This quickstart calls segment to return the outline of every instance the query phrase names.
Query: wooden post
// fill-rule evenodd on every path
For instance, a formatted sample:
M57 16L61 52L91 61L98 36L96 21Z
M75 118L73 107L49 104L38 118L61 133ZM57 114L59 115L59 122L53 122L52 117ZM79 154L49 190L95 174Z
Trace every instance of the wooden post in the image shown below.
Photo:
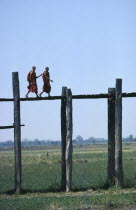
M66 93L67 89L66 87L62 87L62 96L65 97L65 99L61 99L61 151L62 155L61 164L61 190L66 190L66 162L65 157L66 149Z
M66 141L66 192L67 192L71 191L72 183L72 154L73 150L72 143L72 133L73 129L72 116L72 93L70 89L67 89L67 94L66 92L67 100L67 105L66 109L67 107L66 114L67 114L66 119L67 130Z
M107 181L110 186L111 186L115 184L115 88L109 88L108 91L108 93L110 97L108 99L108 156L107 173L108 174Z
M122 156L122 79L116 79L116 92L115 109L115 183L116 187L122 187L123 185L123 173Z
M19 85L18 72L13 72L12 74L13 88L14 106L14 142L15 160L15 191L16 193L20 193L21 191L21 138L20 115L20 98Z

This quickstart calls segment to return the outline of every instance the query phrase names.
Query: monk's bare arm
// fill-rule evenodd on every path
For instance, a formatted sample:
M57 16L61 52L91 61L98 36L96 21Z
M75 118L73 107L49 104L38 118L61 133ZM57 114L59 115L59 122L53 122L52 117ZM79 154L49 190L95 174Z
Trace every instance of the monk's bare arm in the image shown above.
M38 77L42 76L42 74L38 76L35 78L40 78Z
M54 81L50 79L49 79L46 75L46 78L52 82Z

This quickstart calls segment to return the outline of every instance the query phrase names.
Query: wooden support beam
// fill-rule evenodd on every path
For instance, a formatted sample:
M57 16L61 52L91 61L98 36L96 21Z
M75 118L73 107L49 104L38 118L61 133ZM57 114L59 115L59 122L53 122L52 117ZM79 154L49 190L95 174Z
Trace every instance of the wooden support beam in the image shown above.
M11 102L12 101L13 103L14 99L12 98L0 98L0 102Z
M13 125L11 126L0 126L0 129L8 129L15 128L15 126ZM24 125L19 125L22 126L26 126Z
M66 103L67 101L66 114L67 114L66 117L67 117L66 120L67 129L66 142L66 192L70 192L72 188L72 151L73 153L72 138L73 127L72 116L72 93L70 89L67 89L66 98L67 96Z
M116 79L116 92L115 109L115 183L116 187L122 187L123 185L123 172L122 155L122 79Z
M107 98L110 96L107 94L90 94L86 95L72 95L72 99L96 99L103 98Z
M72 95L72 99L98 99L109 98L113 95L109 94L111 95L107 94L92 94L90 95ZM131 92L133 93L123 93L121 94L123 98L124 97L136 97L136 92Z
M19 83L18 72L13 72L12 75L13 88L14 106L14 142L15 160L15 192L17 193L21 193L21 177L22 173L21 160L21 136L20 119L20 98Z
M61 188L62 190L66 190L66 161L65 157L66 153L66 93L67 89L66 87L62 87L62 97L63 97L65 98L61 100L61 151L62 155L61 160Z
M123 98L128 97L136 97L136 92L131 92L133 93L122 93L122 97L125 97Z
M51 100L60 100L64 98L61 96L51 96L49 97L36 97L22 98L18 99L21 101L36 101ZM7 102L14 101L14 99L12 98L0 98L0 102Z
M38 97L24 98L20 98L20 101L36 101L49 100L60 100L64 98L61 96L51 96L49 97Z
M72 99L100 99L108 98L112 97L108 94L90 94L86 95L82 94L84 95L74 95L73 94ZM20 98L20 101L35 101L50 100L62 100L63 98L63 96L52 96L48 97L36 97L24 98ZM136 97L136 92L131 92L133 93L122 93L122 97L126 98L127 97ZM15 100L12 98L0 98L0 102L10 102Z
M111 186L115 184L115 88L109 88L108 90L108 94L112 96L109 98L108 99L108 156L107 173L108 174L107 181L110 186Z

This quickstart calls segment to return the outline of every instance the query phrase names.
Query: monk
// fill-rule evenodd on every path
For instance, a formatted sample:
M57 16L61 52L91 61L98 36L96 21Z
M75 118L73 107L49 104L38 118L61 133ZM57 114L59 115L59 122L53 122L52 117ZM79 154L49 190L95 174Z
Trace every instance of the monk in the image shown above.
M38 77L42 76L42 74L38 76L36 76L36 71L35 73L36 69L36 68L37 67L33 66L31 71L28 73L27 80L29 83L28 87L27 87L28 89L28 93L26 94L26 98L28 98L28 95L30 92L35 93L38 98L38 90L36 80L36 78L40 78Z
M54 81L50 79L49 68L50 67L46 67L45 70L42 75L44 85L43 83L43 91L39 94L40 98L43 93L44 92L48 93L48 96L50 96L51 89L50 80L52 82Z

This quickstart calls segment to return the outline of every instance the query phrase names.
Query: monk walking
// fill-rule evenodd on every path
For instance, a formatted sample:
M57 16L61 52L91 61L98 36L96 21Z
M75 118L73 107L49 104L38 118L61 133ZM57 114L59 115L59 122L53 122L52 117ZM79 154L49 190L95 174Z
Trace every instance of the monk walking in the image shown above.
M44 85L43 83L43 91L39 94L40 98L43 93L44 92L48 93L48 96L50 96L51 89L50 80L52 82L54 81L50 79L49 68L50 67L46 67L45 70L42 75Z
M28 94L31 92L36 94L37 98L38 96L38 90L36 80L36 78L39 78L42 74L38 76L36 76L36 72L34 71L36 71L36 67L34 66L33 66L31 71L28 73L27 80L29 83L28 88L27 86L28 90L28 93L26 94L26 98L28 98Z

